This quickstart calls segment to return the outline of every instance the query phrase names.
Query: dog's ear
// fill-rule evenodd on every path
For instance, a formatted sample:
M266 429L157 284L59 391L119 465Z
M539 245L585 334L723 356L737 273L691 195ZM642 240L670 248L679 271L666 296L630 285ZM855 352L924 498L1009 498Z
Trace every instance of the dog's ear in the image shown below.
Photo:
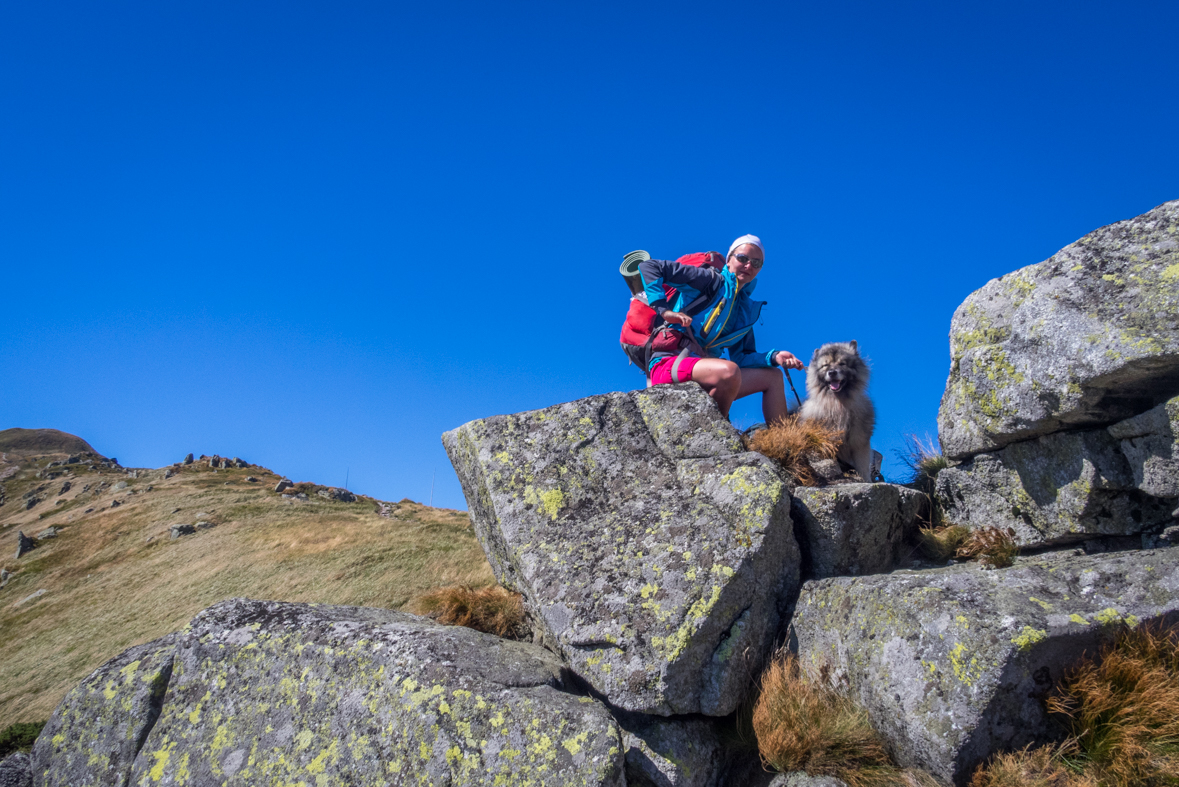
M857 352L858 352L858 345L856 340L851 340L849 343L850 347Z

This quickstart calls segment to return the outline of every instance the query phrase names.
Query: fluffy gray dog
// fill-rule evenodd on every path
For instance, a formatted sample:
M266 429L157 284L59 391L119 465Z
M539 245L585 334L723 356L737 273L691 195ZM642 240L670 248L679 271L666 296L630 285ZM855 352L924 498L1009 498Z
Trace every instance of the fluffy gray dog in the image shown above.
M870 372L859 351L855 340L845 343L828 343L816 350L808 367L806 382L808 398L802 405L799 416L801 420L814 419L842 432L843 439L837 455L838 459L854 467L864 482L873 481L873 454L870 444L875 422L874 406L866 393Z

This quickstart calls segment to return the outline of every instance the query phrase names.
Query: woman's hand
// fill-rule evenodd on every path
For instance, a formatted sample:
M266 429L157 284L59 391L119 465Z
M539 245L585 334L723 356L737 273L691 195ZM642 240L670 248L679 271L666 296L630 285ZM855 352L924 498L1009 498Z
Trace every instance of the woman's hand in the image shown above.
M792 369L803 370L807 367L798 358L788 351L780 351L775 354L774 359L778 366L787 369Z
M692 323L692 318L685 314L672 311L665 311L662 316L665 321L669 323L674 323L684 327L689 327Z

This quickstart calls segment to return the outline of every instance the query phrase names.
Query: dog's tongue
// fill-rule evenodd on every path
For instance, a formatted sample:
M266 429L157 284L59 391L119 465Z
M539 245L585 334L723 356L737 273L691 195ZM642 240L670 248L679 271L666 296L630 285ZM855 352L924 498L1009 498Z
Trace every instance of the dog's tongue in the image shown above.
M829 383L829 387L833 392L837 392L841 389L842 385L841 381L834 381Z

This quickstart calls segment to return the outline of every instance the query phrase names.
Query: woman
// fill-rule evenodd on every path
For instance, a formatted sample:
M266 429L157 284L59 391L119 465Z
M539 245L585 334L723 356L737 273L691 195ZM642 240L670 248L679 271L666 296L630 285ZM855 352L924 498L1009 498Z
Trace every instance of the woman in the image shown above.
M653 385L694 380L715 400L722 415L727 418L733 400L761 392L764 421L771 423L786 416L788 411L782 375L775 367L804 370L804 364L790 352L775 350L760 354L755 348L753 329L764 303L749 298L764 261L764 247L757 236L745 235L734 241L730 247L724 268L692 267L668 261L650 259L640 264L640 271L649 304L664 321L681 327L692 348L688 357L679 359L677 353L653 352L648 372ZM675 303L668 303L664 284L676 287ZM724 350L728 351L729 361L719 357Z

